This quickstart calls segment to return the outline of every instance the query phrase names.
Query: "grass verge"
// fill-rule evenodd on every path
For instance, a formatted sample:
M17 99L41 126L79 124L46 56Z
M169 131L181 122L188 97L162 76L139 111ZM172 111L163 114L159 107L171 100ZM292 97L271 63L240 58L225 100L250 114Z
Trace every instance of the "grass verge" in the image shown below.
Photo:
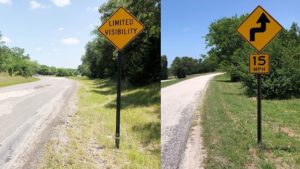
M204 73L200 74L189 75L185 78L183 78L179 79L174 76L171 77L173 78L169 78L166 82L165 80L161 82L161 88L169 86L182 81L192 78L199 76L205 75L207 74L211 74L209 73Z
M256 169L293 169L300 168L300 99L282 100L262 100L262 136L263 146L257 146L256 141L257 122L256 109L256 99L248 97L244 95L242 87L240 83L233 83L229 81L230 78L226 75L220 75L210 82L210 83L202 109L202 119L204 143L208 154L207 158L205 162L206 168L212 169L219 168L223 168L240 169L245 168Z
M80 169L91 168L102 168L147 169L160 169L160 84L154 84L137 88L123 87L122 92L121 127L121 141L119 150L115 149L115 143L114 138L115 134L115 113L116 83L109 80L94 80L82 79L78 81L80 85L78 93L78 110L71 118L70 126L63 129L66 136L59 136L64 139L51 140L47 147L46 154L41 168L76 168Z
M4 87L18 84L31 82L39 80L36 78L32 77L28 77L14 76L10 76L6 74L2 73L0 73L0 87Z

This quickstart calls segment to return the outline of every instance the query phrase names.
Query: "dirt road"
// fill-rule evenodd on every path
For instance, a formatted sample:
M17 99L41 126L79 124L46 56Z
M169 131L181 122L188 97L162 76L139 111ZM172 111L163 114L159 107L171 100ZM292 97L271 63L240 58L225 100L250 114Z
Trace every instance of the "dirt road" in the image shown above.
M19 168L26 162L28 154L25 154L36 146L36 140L42 138L39 138L43 131L50 127L53 121L61 112L68 102L69 97L75 92L76 82L74 81L63 78L47 77L41 77L40 81L3 88L0 88L0 168Z
M188 160L185 154L186 144L188 139L190 126L193 120L193 115L195 112L204 93L210 79L211 79L215 76L222 74L223 73L215 73L211 74L200 76L180 82L176 84L161 89L161 139L162 139L161 143L162 147L161 152L162 152L161 161L162 161L161 165L163 169L190 168L188 167L179 167L182 166L186 166L185 164L181 164L183 159ZM197 154L200 158L198 159L193 159L190 161L196 161L196 163L200 160L201 164L201 158L202 154ZM202 144L197 147L194 147L194 149L201 148ZM201 140L197 140L198 144L201 144ZM199 166L197 164L193 164L193 166ZM201 150L196 152L202 152ZM194 152L190 153L193 154Z

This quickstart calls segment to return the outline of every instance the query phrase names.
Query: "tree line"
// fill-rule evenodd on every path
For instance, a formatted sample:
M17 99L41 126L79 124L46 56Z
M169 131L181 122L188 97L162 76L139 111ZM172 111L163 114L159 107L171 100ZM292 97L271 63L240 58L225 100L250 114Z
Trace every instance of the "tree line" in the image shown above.
M254 96L256 92L256 77L248 72L249 54L257 52L237 34L236 29L241 22L245 19L247 15L243 15L239 17L237 16L222 18L212 23L209 27L209 32L206 36L206 41L211 49L208 53L209 57L213 57L217 65L230 74L231 81L241 81L246 92L250 96ZM289 29L284 29L268 46L264 51L265 52L270 54L271 62L271 70L269 75L262 75L262 94L264 98L277 98L282 99L300 96L300 27L295 23L293 23Z
M51 66L44 65L40 65L38 70L37 73L41 75L51 75L63 77L64 76L75 76L80 75L78 70L77 69L65 68L58 68Z
M122 78L126 81L133 85L143 85L156 82L159 82L160 78L160 37L160 0L134 0L136 1L128 0L118 0L114 1L109 1L101 6L99 9L99 14L101 14L101 20L102 22L108 19L115 10L120 6L122 6L134 15L139 20L143 23L145 27L144 31L121 52L123 64L122 73ZM82 63L78 68L79 72L82 74L92 78L108 78L115 79L117 71L117 51L108 41L95 30L94 33L96 37L86 45L86 51L82 58Z
M4 72L7 73L12 76L21 76L28 77L32 76L36 74L45 75L66 76L71 76L78 75L78 73L77 69L70 69L62 68L50 67L45 65L41 65L36 62L31 60L28 54L25 54L25 50L21 48L17 47L9 48L2 40L1 42L2 36L0 32L0 72Z
M169 75L173 75L177 77L178 78L184 78L188 75L210 72L216 71L217 67L217 65L215 61L214 61L212 57L206 57L208 56L202 54L199 59L194 59L196 58L186 56L180 57L175 57L175 58L172 63L170 68L168 70L168 65L167 56L165 55L161 56L161 80L169 79L168 78Z
M167 60L166 56L161 56L161 79L167 79L168 74L172 73L180 78L190 74L220 70L226 71L230 75L231 81L235 82L240 81L245 89L246 94L253 97L256 93L256 77L248 72L249 54L256 53L254 49L241 38L236 31L237 26L248 16L248 14L240 16L225 17L212 22L209 27L209 32L205 37L207 45L210 49L206 55L202 55L199 60L189 57L176 57L169 70L167 67ZM279 35L270 43L264 51L265 52L270 54L271 62L271 70L269 75L262 75L262 92L263 98L270 98L284 99L300 96L300 29L297 23L293 23L289 29L283 29Z

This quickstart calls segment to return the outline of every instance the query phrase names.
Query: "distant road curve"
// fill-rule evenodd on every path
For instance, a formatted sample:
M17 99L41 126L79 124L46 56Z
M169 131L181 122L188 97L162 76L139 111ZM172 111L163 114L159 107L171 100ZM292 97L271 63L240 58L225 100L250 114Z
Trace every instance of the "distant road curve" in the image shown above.
M42 77L39 81L23 84L8 87L0 88L0 168L16 168L20 167L21 163L25 163L25 154L27 150L35 146L35 142L45 129L50 127L53 120L61 114L63 109L67 104L70 97L75 91L76 87L76 82L65 78L47 77Z
M161 136L162 140L161 143L162 147L161 152L162 153L161 160L161 168L166 169L178 169L182 160L188 137L189 131L191 124L193 115L205 91L208 84L209 80L218 75L222 74L224 73L213 73L206 75L198 76L175 84L161 89Z

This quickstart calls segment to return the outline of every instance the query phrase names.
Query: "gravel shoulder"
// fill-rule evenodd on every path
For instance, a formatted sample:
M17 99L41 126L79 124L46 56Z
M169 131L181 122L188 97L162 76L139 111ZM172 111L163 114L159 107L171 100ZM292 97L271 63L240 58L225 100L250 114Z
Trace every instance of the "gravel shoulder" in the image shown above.
M162 145L161 154L161 165L163 169L175 169L180 168L181 162L184 157L185 160L190 160L189 155L184 155L185 150L189 135L189 132L193 121L193 117L205 92L205 90L208 84L209 80L218 75L223 73L215 73L213 74L205 75L186 80L170 86L161 89L161 147ZM201 131L200 128L193 130L197 133L192 133L196 139ZM200 144L199 146L201 147L201 139L194 141L195 144ZM191 155L191 157L199 155ZM198 152L202 153L201 151Z
M55 140L55 139L60 141L56 148L59 149L61 145L66 143L68 139L64 129L66 129L70 124L71 119L74 114L77 110L78 101L77 92L79 88L79 83L74 81L74 85L66 94L65 92L64 98L63 105L59 114L49 123L48 127L44 128L39 136L38 135L35 141L34 139L34 144L35 146L30 149L28 149L25 155L27 157L23 164L22 163L24 169L31 168L42 168L43 161L47 152L47 147L50 141Z

